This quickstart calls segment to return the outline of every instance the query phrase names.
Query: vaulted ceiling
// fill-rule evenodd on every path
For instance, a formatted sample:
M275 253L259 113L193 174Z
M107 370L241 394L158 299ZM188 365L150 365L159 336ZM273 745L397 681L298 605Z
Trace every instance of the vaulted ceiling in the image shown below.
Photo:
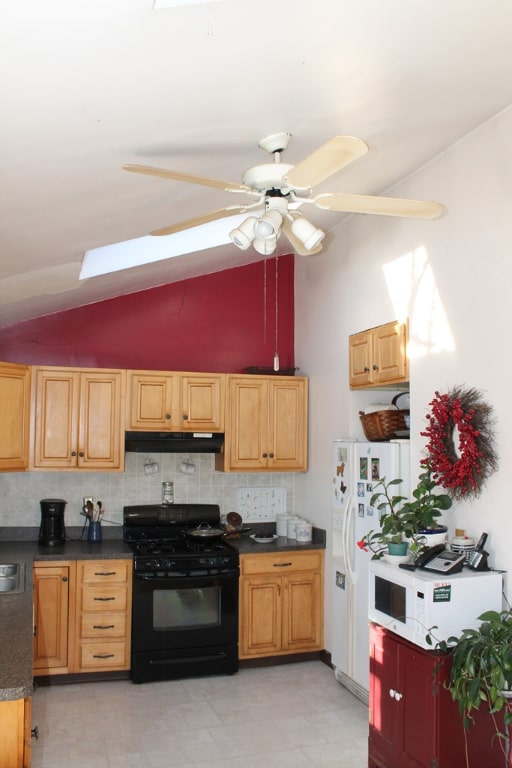
M211 247L171 258L79 281L83 252L108 244L140 238L135 247L144 262L150 231L233 203L233 196L221 190L122 171L124 163L140 163L239 183L246 168L270 161L257 143L268 134L287 130L293 137L283 160L294 165L333 135L346 134L363 138L370 152L322 184L319 190L379 195L512 102L512 4L507 0L224 0L156 9L152 0L29 0L3 3L0 12L0 140L0 326L263 258L251 248L244 252L211 238ZM329 213L307 216L328 231L342 220L342 214ZM336 248L336 238L327 236L326 248Z

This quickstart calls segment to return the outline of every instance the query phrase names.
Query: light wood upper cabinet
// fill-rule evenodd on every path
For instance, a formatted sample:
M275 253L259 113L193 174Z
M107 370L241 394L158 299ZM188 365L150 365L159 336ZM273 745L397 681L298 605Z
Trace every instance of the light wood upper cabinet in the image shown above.
M307 471L307 379L301 377L240 375L228 377L227 393L228 409L227 415L225 453L216 457L216 468L226 471Z
M156 431L224 432L224 374L212 374L146 371L128 371L127 426L128 430Z
M349 355L350 385L351 389L376 387L408 382L409 374L407 351L407 324L391 322L356 334L349 336Z
M48 368L35 367L33 373L33 469L41 469L111 471L122 471L124 467L124 447L123 418L125 373L119 370L96 369Z
M0 363L0 470L7 471L22 471L27 469L29 460L30 393L30 370L29 366L6 363Z
M241 659L281 655L299 652L321 650L323 643L323 550L310 550L304 553L282 552L274 554L242 555L240 559L240 623L239 654Z

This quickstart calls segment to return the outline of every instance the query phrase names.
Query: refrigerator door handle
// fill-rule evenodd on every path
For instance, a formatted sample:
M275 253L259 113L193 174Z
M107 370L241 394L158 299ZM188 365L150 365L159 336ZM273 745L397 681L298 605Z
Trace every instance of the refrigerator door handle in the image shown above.
M355 504L351 495L347 502L345 521L342 544L343 548L343 555L347 572L351 583L356 584L356 574L352 559L353 549L352 542L353 534L354 514Z

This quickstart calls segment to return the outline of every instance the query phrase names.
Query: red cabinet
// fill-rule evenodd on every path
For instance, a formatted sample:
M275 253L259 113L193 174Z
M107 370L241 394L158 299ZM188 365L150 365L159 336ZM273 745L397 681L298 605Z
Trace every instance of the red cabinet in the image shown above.
M497 739L492 742L494 728L491 717L482 712L468 733L468 745L469 765L466 761L465 734L456 704L442 685L448 674L448 665L437 666L443 657L433 652L421 649L379 626L370 625L370 691L369 768L468 768L503 768L506 761Z

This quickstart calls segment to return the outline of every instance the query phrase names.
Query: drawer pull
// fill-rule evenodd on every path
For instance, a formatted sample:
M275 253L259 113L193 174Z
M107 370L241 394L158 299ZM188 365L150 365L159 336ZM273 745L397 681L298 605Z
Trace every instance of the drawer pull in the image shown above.
M114 601L116 598L112 596L113 597L94 597L95 602L96 601L100 601L104 602L109 601Z
M273 567L287 567L292 566L292 562L287 562L285 563L275 563L274 562Z
M115 625L113 624L109 625L93 625L93 629L104 630L112 629L115 628Z
M114 654L112 653L108 654L93 654L93 658L102 659L106 659L114 657Z
M110 572L95 572L94 575L97 576L115 576L116 574L115 570Z

